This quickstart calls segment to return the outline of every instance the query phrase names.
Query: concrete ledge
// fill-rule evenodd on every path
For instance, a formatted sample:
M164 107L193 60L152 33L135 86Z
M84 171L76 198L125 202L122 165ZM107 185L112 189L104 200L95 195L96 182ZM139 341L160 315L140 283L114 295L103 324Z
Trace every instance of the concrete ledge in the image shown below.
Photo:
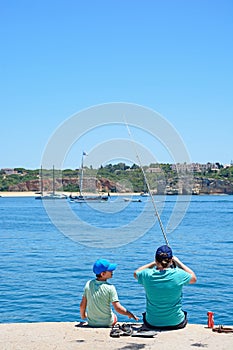
M79 327L79 323L75 322L66 322L52 323L5 324L0 324L0 350L7 350L71 350L73 349L78 350L133 350L142 349L149 350L182 350L202 348L212 350L233 350L233 333L217 333L205 327L207 325L188 324L185 329L173 331L160 332L153 338L126 337L112 338L109 336L110 332L110 328L101 328Z

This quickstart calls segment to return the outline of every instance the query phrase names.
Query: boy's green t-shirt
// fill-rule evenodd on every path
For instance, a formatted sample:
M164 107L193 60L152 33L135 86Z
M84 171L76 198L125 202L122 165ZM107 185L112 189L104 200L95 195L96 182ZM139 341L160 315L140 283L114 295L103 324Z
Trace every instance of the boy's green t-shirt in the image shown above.
M105 281L92 280L87 282L84 291L84 295L87 300L87 311L88 325L96 327L110 327L114 320L114 315L111 308L111 303L119 301L116 289L113 285Z

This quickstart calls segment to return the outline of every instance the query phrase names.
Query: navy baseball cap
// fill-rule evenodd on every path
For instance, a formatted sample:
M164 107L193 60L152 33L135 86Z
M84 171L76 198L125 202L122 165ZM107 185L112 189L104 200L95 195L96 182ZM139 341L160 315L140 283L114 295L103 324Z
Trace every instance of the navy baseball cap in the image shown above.
M159 247L156 252L156 256L155 254L157 260L167 259L171 259L173 255L172 250L169 246L165 245L164 245L160 247Z
M93 268L93 272L97 275L103 272L108 271L112 271L116 269L117 265L117 264L111 263L107 260L105 259L99 259L94 263Z

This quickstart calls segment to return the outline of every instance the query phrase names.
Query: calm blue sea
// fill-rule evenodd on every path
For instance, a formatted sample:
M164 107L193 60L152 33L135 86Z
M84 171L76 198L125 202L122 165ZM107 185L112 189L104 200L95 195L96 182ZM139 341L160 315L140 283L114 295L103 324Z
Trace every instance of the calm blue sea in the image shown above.
M121 303L140 317L145 308L145 298L143 288L133 279L133 271L138 267L153 260L156 248L164 243L164 238L157 221L150 229L146 228L149 217L155 217L153 208L148 208L138 221L134 219L144 210L146 198L140 203L119 204L123 199L113 199L105 203L98 203L94 208L84 204L74 203L67 204L74 215L91 225L93 244L87 238L87 246L84 239L74 241L66 236L54 225L41 202L32 198L2 198L0 200L0 287L1 323L23 322L74 321L80 320L79 309L83 288L87 280L93 278L92 265L97 258L103 257L119 264L110 283L115 284ZM190 323L207 323L207 311L213 311L216 324L233 325L233 196L193 196L183 219L176 229L166 235L174 253L197 273L198 280L197 284L184 287L183 299L184 309L188 311ZM156 198L159 208L162 221L166 227L177 199L176 195L162 198ZM124 243L120 234L122 229L127 244L111 247L111 239L115 242L119 239ZM138 232L139 225L142 232L145 225L145 232L127 242L132 232ZM102 246L97 243L101 238L101 228L105 229L108 228L108 238L105 234ZM178 198L182 202L188 205L186 196ZM119 316L119 321L128 321L124 316ZM82 225L76 229L82 234ZM178 207L175 217L180 215ZM130 221L132 225L125 229ZM61 220L66 224L66 218Z

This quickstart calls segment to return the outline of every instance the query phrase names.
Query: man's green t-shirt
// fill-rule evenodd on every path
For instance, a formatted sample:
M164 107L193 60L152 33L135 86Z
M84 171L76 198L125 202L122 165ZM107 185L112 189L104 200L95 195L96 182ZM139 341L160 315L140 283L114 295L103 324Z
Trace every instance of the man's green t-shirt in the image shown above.
M146 294L146 321L153 326L174 326L180 324L184 319L184 313L182 310L181 298L182 300L182 287L190 282L192 275L177 267L173 269L171 268L164 270L158 270L155 268L150 269L150 268L137 272L138 283L143 284Z
M111 308L111 303L119 301L118 297L117 292L114 286L105 281L92 280L87 282L84 291L84 295L87 300L87 311L88 325L96 327L110 327L114 320L114 315Z

